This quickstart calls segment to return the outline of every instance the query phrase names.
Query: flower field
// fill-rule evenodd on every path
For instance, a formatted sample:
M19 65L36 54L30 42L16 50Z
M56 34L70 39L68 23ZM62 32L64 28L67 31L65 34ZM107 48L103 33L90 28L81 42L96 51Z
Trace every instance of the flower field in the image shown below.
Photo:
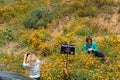
M61 44L69 43L75 45L75 55L68 55L68 80L120 80L120 35L120 25L119 17L120 15L120 1L118 0L62 0L25 0L1 0L0 3L0 71L10 71L27 75L29 75L29 71L22 66L24 53L25 54L29 52L34 52L42 62L40 66L40 74L41 80L66 80L65 69L66 71L66 55L60 53ZM108 63L103 63L100 58L95 57L94 55L85 53L83 47L87 35L93 37L93 41L97 41L98 49L105 54Z
M70 80L81 80L85 79L92 80L90 79L101 80L119 80L120 78L120 55L119 51L120 47L120 41L119 43L120 38L116 38L116 41L109 38L106 38L110 40L106 43L102 43L107 39L100 40L96 40L96 42L98 42L100 49L105 52L103 53L105 54L107 59L108 59L108 63L106 64L105 64L98 58L97 58L94 56L93 55L84 53L84 51L81 51L83 47L84 46L82 46L84 42L79 42L79 40L76 44L76 51L75 55L68 55L68 62L69 76ZM64 54L60 54L59 50L58 52L54 53L53 53L45 58L41 58L44 62L44 64L41 64L40 68L41 74L41 78L44 80L63 80L65 79L65 75L64 73L65 67L66 55ZM0 61L6 65L6 68L4 70L12 71L16 72L25 73L23 74L28 74L28 70L25 70L22 66L23 55L25 52L25 50L22 54L12 55L13 54L9 55L2 53L0 57ZM39 58L39 53L38 56ZM104 49L105 48L107 49Z

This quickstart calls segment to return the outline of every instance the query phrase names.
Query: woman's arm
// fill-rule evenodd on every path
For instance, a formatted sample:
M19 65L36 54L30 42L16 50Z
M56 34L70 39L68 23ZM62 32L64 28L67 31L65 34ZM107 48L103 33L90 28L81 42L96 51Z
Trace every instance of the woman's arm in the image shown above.
M95 42L93 42L93 49L94 51L98 51L97 43Z
M23 66L25 67L29 67L30 66L29 63L26 63L27 58L27 54L24 54Z
M24 54L24 58L23 63L26 63L27 55L28 54Z
M88 51L88 48L86 44L84 44L84 50L87 54Z

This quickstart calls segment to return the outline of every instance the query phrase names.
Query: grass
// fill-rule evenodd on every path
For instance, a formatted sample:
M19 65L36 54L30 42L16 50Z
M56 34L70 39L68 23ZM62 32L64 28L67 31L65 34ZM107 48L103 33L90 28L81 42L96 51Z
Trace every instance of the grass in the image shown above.
M21 23L21 22L27 13L29 14L28 6L31 10L39 4L35 3L31 5L32 0L31 2L25 2L25 3L24 7L20 8L23 4L22 2L20 3L16 3L16 7L11 6L13 5L7 6L6 10L4 11L8 13L0 12L3 16L1 17L5 20L4 21L8 22L9 28L4 30L0 32L0 40L3 45L3 43L5 44L15 40L18 43L20 51L19 49L18 51L15 47L12 52L11 50L9 55L8 53L1 50L5 47L1 46L0 49L0 62L6 66L3 70L10 71L11 71L19 73L28 74L28 70L25 70L22 65L23 57L24 54L33 50L42 61L46 62L40 66L41 76L42 80L65 80L65 76L64 72L65 66L66 55L60 54L60 48L61 44L66 43L70 43L75 44L76 48L75 51L75 55L70 55L68 56L69 62L68 66L69 72L69 76L70 80L118 80L120 79L119 74L120 76L120 51L119 53L120 48L120 44L119 42L120 38L116 36L108 35L108 37L104 37L104 33L105 34L109 33L109 31L104 29L105 30L99 30L98 22L92 19L94 18L98 18L94 16L96 16L100 13L96 12L98 11L98 5L94 4L95 3L88 4L84 4L84 1L78 4L73 1L70 2L70 4L62 4L61 0L58 6L56 3L49 5L48 4L48 3L40 1L42 3L43 3L53 11L52 15L56 21L56 17L57 18L61 21L63 33L57 34L55 35L57 36L51 36L52 31L50 34L49 31L50 27L53 31L54 26L47 26L46 28L34 29L26 29ZM92 55L86 54L83 49L83 45L85 42L85 37L89 35L92 36L96 35L97 36L93 38L98 44L100 51L104 53L109 62L108 64L103 64L100 59ZM112 10L113 10L112 6L108 4L100 3L101 4L103 9L99 8L104 12L106 11L106 6L111 6L108 10L107 14L114 14ZM69 21L65 22L65 18L66 14L69 18ZM14 14L16 15L9 18L7 14ZM16 9L14 8L18 9L18 13L17 13L12 9ZM19 16L18 18L19 12L23 11L20 17ZM9 8L12 12L8 12ZM63 5L67 7L66 8L62 7ZM78 8L82 9L79 12ZM52 22L48 24L52 25ZM60 10L55 10L57 8ZM60 26L56 23L57 25L55 26ZM102 35L102 37L98 36ZM56 5L56 7L53 6ZM1 7L0 10L2 10ZM55 0L50 0L53 1ZM72 8L70 7L73 6ZM17 19L17 24L16 22Z
M119 79L119 76L118 76L120 73L119 74L120 65L119 60L120 56L119 52L116 52L119 50L119 46L120 44L115 44L114 41L113 42L111 38L110 41L108 41L109 37L106 39L100 40L96 40L99 45L101 51L102 51L106 52L104 53L109 61L109 63L107 64L103 64L100 59L96 58L92 55L91 55L84 53L83 49L83 45L81 45L85 42L81 42L81 44L78 40L76 43L76 51L75 55L70 55L68 56L69 62L68 66L69 72L69 78L72 80L77 80L81 79L81 80L85 79L89 80L93 79L97 80L104 79ZM64 73L65 65L66 55L60 53L56 51L54 51L52 55L48 56L45 61L45 64L42 64L40 68L41 68L41 78L44 80L54 80L58 79L60 80L64 80L65 77ZM6 69L7 71L11 70L15 72L19 72L21 73L28 74L27 70L23 70L25 69L22 67L23 54L27 52L24 52L24 51L20 54L12 55L8 55L5 53L1 53L0 56L1 54L0 60L7 66ZM19 58L16 58L16 56L19 56ZM110 47L113 46L115 47ZM39 55L38 52L37 54ZM103 46L105 47L102 47Z

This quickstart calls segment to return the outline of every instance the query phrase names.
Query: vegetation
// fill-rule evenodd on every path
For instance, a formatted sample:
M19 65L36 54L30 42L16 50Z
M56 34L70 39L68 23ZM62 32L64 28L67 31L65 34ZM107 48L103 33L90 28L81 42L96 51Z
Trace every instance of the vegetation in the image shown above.
M44 27L46 27L48 22L52 21L49 19L51 19L50 15L51 17L50 11L47 7L43 6L39 6L41 7L37 7L26 16L24 21L23 22L23 23L26 28L30 27L28 28L38 28L39 26Z
M40 66L41 76L41 80L65 80L65 76L64 72L65 68L66 55L60 54L60 50L61 44L68 43L76 45L75 55L68 55L69 62L68 66L69 72L69 79L72 80L120 80L120 51L119 53L120 47L120 40L119 33L120 11L120 7L119 3L114 0L58 0L0 0L0 46L0 71L11 71L27 75L29 74L28 70L27 70L22 67L23 55L28 52L35 52L38 57L45 63ZM92 36L94 41L96 41L100 50L105 54L109 62L106 64L102 63L102 61L91 54L86 54L83 49L83 44L84 46L86 36Z
M13 34L12 29L9 28L11 27L8 27L4 29L0 34L0 42L1 46L3 44L5 44L10 41L14 41L15 39L14 34L13 36L14 32Z

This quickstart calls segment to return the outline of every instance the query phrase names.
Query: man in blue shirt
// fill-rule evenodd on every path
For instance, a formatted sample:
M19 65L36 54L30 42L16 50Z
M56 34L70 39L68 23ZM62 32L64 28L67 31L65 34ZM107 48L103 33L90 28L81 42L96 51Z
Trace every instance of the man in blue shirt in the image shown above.
M97 45L97 43L91 40L93 39L89 36L86 38L86 43L84 45L84 49L86 53L95 53L93 54L97 57L99 57L106 63L107 63L107 59L106 61L105 56L103 53L99 52Z

